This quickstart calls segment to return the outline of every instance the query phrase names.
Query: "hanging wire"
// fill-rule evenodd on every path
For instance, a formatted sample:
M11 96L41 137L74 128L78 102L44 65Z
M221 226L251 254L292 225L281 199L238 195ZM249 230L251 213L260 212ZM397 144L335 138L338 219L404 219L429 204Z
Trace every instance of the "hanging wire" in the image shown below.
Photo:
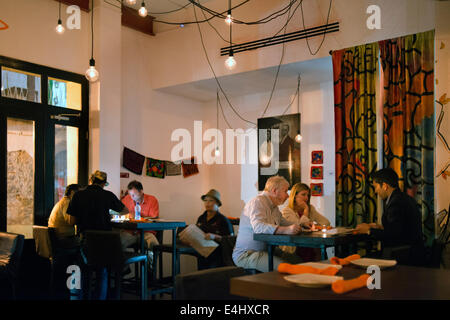
M94 36L93 19L94 2L95 1L91 0L91 59L93 59L94 45Z
M238 113L232 105L228 98L219 81L210 61L204 42L203 35L201 31L200 24L197 23L197 27L199 32L201 43L209 66L214 76L217 85L224 96L228 104L233 111L239 118L245 122L255 125L257 124L244 118ZM197 14L195 8L195 6L193 6L194 14L196 21L197 19Z
M327 15L326 26L324 31L322 40L319 46L315 52L313 53L310 46L308 36L306 36L306 40L307 46L311 55L316 55L321 48L324 42L326 35L327 28L329 20L332 4L332 0L330 0L329 5L328 13ZM302 21L304 30L306 29L305 24L305 20L304 18L303 7L301 3L301 7Z

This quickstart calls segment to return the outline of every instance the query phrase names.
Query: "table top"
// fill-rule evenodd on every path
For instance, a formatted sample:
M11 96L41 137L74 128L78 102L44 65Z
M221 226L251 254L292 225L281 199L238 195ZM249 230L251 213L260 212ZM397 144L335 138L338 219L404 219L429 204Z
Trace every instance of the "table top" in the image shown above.
M300 287L283 279L288 274L283 274L276 271L247 276L232 278L231 281L230 294L256 299L273 300L324 300L347 299L369 300L428 299L438 300L443 299L450 299L450 270L415 267L397 265L395 267L381 270L381 289L375 289L371 290L366 287L342 294L337 294L332 291L331 287L317 288L312 288ZM353 266L344 266L336 276L343 276L346 280L358 277L366 272L366 270Z
M182 221L158 220L150 220L146 221L140 220L139 221L133 220L126 221L111 221L112 225L114 228L134 230L151 230L155 231L162 230L168 230L175 229L179 227L185 227L186 223Z
M321 245L332 246L349 243L368 240L369 239L368 235L364 234L350 234L352 233L344 234L325 234L321 232L309 232L296 235L289 235L267 234L254 234L254 240L258 241L262 241L274 245L285 245L298 246L315 245L319 246Z

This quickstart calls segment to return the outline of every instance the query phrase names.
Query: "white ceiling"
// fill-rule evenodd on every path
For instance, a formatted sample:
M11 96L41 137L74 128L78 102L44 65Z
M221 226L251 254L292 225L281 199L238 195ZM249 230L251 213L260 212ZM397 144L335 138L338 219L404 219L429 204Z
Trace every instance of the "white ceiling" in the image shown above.
M298 75L301 74L301 83L302 87L316 84L333 80L331 56L323 58L294 63L283 65L281 66L275 90L288 89L296 90ZM276 74L277 66L269 68L263 69L220 77L219 81L222 87L229 97L242 96L259 93L270 92L272 89ZM158 89L160 91L171 94L186 97L195 100L204 102L216 99L217 84L214 78Z

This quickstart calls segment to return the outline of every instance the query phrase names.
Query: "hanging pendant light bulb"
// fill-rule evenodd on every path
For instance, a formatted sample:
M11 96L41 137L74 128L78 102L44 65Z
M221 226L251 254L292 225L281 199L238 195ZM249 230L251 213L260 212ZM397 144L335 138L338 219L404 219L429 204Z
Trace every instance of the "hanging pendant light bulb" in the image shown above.
M127 0L127 3L130 5L135 5L136 4L136 0Z
M94 82L98 80L99 76L99 72L96 70L95 65L95 61L94 59L90 59L90 66L87 71L86 70L85 76L90 82Z
M215 150L215 156L218 157L220 156L220 151L218 145Z
M225 21L229 26L232 22L231 10L229 10L226 18Z
M61 13L61 2L59 2L59 9L58 24L56 28L55 29L57 33L61 35L62 34L64 33L65 29L63 25L62 26Z
M94 7L93 0L91 2L91 53L91 58L89 64L90 66L85 73L85 77L91 82L96 82L99 78L99 72L96 70L95 65L95 61L93 57L94 43L93 19L93 11Z
M302 139L302 137L300 133L300 130L298 130L297 135L295 137L295 141L298 143L300 143Z
M56 28L56 32L59 34L63 34L65 32L65 28L63 27L61 19L59 19L58 22L58 24Z
M142 17L146 17L148 12L145 6L145 2L143 1L141 5L141 8L139 10L139 15Z
M233 70L236 65L236 60L234 58L233 52L234 51L230 50L230 53L228 58L226 59L225 64L228 69Z

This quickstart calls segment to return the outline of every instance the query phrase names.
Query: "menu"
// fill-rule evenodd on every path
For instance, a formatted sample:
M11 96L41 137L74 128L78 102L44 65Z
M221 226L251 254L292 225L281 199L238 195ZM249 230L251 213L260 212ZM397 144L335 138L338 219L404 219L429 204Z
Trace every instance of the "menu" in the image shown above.
M205 233L199 228L196 225L192 224L187 226L184 230L180 232L178 236L181 241L195 249L199 254L206 258L219 246L215 241L211 240L205 240Z

